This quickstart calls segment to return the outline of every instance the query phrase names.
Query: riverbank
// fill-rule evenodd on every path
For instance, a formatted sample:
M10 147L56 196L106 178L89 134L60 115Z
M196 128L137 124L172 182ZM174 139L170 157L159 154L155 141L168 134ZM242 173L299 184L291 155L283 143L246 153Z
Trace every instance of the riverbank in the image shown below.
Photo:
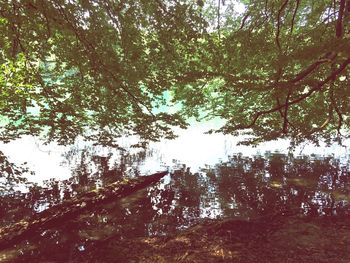
M233 219L229 220L207 221L190 228L182 233L168 237L136 238L124 240L116 240L111 238L95 245L88 253L73 262L184 262L240 262L249 263L254 262L267 263L280 262L297 263L305 262L334 263L341 263L350 262L350 226L348 217L303 217L295 216L280 216L272 218L264 218L250 221Z

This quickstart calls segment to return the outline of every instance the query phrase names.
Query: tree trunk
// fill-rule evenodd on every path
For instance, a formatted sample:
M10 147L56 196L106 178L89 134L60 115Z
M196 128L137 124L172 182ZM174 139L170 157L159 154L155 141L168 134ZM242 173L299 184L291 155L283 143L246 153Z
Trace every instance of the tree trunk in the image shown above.
M0 229L0 250L8 248L30 237L34 234L45 230L46 229L53 227L63 221L70 220L87 211L92 210L98 206L120 199L157 182L169 172L160 172L147 176L142 176L131 179L125 179L121 181L113 183L101 189L88 192L81 196L66 200L61 203L50 208L38 214L28 221L21 221L12 225L4 227Z

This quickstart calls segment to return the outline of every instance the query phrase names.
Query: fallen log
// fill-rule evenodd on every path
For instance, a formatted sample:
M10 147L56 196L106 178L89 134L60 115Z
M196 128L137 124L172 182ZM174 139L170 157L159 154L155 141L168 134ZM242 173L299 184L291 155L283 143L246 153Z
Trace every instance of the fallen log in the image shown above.
M153 184L157 182L169 172L160 172L147 176L141 176L136 178L128 179L125 178L121 181L116 182L100 189L91 191L77 197L63 201L63 202L35 215L31 220L26 221L24 220L9 226L4 227L0 229L0 250L8 248L30 237L35 233L39 233L47 229L51 228L64 221L72 219L85 212L92 210L98 206L123 198L137 191Z

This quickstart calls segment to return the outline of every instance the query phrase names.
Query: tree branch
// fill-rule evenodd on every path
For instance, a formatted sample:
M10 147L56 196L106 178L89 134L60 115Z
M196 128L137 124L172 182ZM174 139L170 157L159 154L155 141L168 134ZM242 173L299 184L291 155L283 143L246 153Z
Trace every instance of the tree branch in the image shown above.
M119 34L120 36L122 31L120 24L120 23L116 17L114 16L113 15L113 11L111 10L111 6L109 6L113 4L109 2L111 1L106 1L104 2L105 8L106 10L108 15L112 21L114 23ZM122 0L119 4L118 2L118 6L122 4L123 2ZM116 9L118 9L117 7Z
M247 12L243 18L241 24L241 25L238 31L243 29L244 26L246 21L248 18L250 14L250 12Z
M161 180L169 172L161 172L146 176L142 176L124 181L113 183L97 191L93 190L84 194L81 196L66 200L61 203L41 212L36 215L30 221L22 221L6 227L0 228L0 250L8 248L26 239L31 238L35 234L46 229L52 228L65 221L73 219L83 213L89 211L97 209L102 205L121 199L139 190L154 184Z
M333 93L332 91L331 98L331 104L334 108L336 113L337 113L338 117L338 122L337 131L340 136L341 134L340 130L343 124L343 114L341 112L334 99Z
M217 16L217 27L219 39L220 39L220 12L221 4L221 0L218 0Z
M294 26L295 22L296 15L300 4L300 0L296 0L296 6L294 10L293 17L292 15L291 28L291 33L293 33Z
M292 83L294 84L298 82L306 77L316 69L322 64L332 61L336 56L336 53L334 52L329 52L312 64L302 71L298 73L295 77L287 82L288 83Z
M345 0L340 0L340 5L339 10L338 17L336 25L336 38L340 38L342 36L343 32L343 18L345 6Z
M284 121L283 128L282 130L285 130L284 127L287 126L286 128L288 128L288 126L294 128L292 129L296 129L296 127L291 123L287 117L285 117L286 112L285 114L282 109L282 108L278 110L280 114ZM277 106L281 106L279 99L277 97Z
M109 69L99 57L98 53L96 52L95 48L91 43L86 40L85 35L84 37L72 22L71 22L63 8L60 4L56 4L56 7L57 5L59 11L73 31L76 36L79 40L84 46L87 52L87 54L94 54L94 58L90 58L90 62L96 60L100 63L98 64L101 65L105 71L109 73L112 78L113 79L118 83L120 82L116 77L114 73L112 73ZM139 106L142 105L149 113L154 119L156 119L155 115L152 112L150 108L146 105L131 92L121 83L120 83L119 87L131 98L134 103L141 111L142 113L142 107Z
M176 78L176 80L181 81L194 81L200 78L210 78L221 77L233 83L239 81L243 78L253 80L251 75L242 76L238 77L233 74L221 72L203 71L193 71L191 72L187 72ZM314 71L321 65L325 63L330 62L334 60L337 54L334 52L328 52L323 56L309 66L305 69L301 71L293 78L287 81L277 83L282 85L295 84L308 76ZM257 78L254 80L263 80L263 78ZM277 79L280 74L277 72ZM274 81L273 85L276 85L276 81Z
M289 89L288 92L287 96L286 96L284 112L284 116L283 131L284 134L287 134L288 130L288 122L289 124L288 115L289 101L291 94L291 89Z
M289 106L295 104L296 104L309 97L315 92L321 90L325 84L326 84L334 79L350 64L350 58L347 58L339 67L339 68L333 71L327 78L320 82L311 89L306 93L299 97L291 101L290 100L288 104ZM256 112L251 122L250 123L245 125L241 124L237 125L233 128L234 130L247 129L251 128L255 125L257 121L261 116L269 114L280 110L286 107L286 103L270 109L269 110L261 111Z
M279 40L280 30L281 24L280 26L281 21L280 21L282 13L289 1L290 0L285 0L285 1L282 5L278 12L277 19L277 25L276 40L275 38L277 46L280 51L281 51L281 45Z

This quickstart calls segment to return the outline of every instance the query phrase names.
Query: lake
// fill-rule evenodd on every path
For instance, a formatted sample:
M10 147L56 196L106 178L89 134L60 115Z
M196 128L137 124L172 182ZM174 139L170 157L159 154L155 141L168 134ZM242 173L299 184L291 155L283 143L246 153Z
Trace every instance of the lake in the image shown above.
M81 214L72 220L66 221L49 229L42 229L31 238L23 240L17 244L14 262L67 262L72 258L83 257L91 248L110 238L121 240L135 237L172 235L199 223L221 218L235 218L247 220L277 213L286 214L291 213L314 217L349 215L350 209L350 162L348 148L339 146L327 147L300 146L293 152L288 151L288 141L281 141L266 143L255 148L237 145L238 138L218 134L208 135L202 133L207 126L197 125L179 135L176 140L151 143L149 148L143 150L129 148L134 140L126 139L120 142L123 149L113 149L80 142L70 146L44 145L34 138L29 136L0 147L4 154L2 161L3 176L10 171L16 171L37 184L27 184L27 190L20 192L13 186L15 176L7 176L10 183L6 185L1 196L1 226L9 226L21 220L28 220L34 215L83 193L95 189L102 188L125 177L135 178L140 175L146 175L159 171L169 170L168 174L157 184L140 190L129 196ZM21 162L27 162L26 166L36 174L31 176L26 169L21 170ZM8 168L13 161L17 168ZM20 190L26 189L24 184Z

